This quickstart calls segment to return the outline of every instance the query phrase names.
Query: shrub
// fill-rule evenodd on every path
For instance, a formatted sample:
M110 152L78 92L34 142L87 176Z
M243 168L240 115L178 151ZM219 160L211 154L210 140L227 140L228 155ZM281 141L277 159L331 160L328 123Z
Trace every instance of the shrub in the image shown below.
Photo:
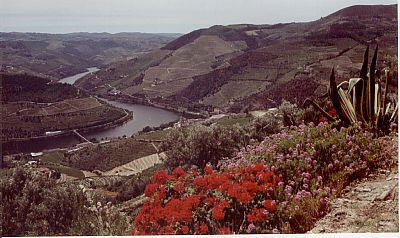
M277 188L280 179L260 163L253 166L232 169L221 172L214 171L211 166L205 166L203 175L193 170L186 172L179 167L174 170L171 175L162 170L155 173L152 178L154 183L146 186L145 194L149 199L143 206L134 222L133 235L146 235L161 234L165 235L182 234L224 234L239 233L272 232L278 225L279 218L277 210L285 209L275 203ZM254 229L248 229L256 224L264 230Z
M13 173L2 176L0 183L1 195L2 201L0 205L0 234L3 236L42 236L65 235L119 235L126 234L129 224L124 216L107 205L107 209L100 205L101 197L94 197L73 184L67 185L56 184L55 180L33 170L25 170L18 168L9 171Z
M327 211L330 199L340 194L344 186L356 179L365 176L379 168L389 168L397 162L393 159L397 152L396 144L389 137L374 138L372 133L364 130L358 125L338 129L336 124L320 123L317 127L310 125L291 126L280 133L266 137L262 142L246 146L233 157L220 160L217 166L218 170L214 170L209 166L205 166L203 174L194 169L187 172L178 167L170 175L164 171L157 171L152 177L153 183L146 186L145 195L150 199L144 204L134 222L133 234L209 234L242 233L303 233L313 227L315 221Z
M173 131L167 136L167 140L162 145L162 149L165 150L169 159L166 161L166 165L171 168L188 164L203 167L208 163L216 165L221 158L231 156L243 146L247 144L249 140L249 138L244 130L239 127L225 128L220 126L208 127L198 125L190 128L179 128Z
M282 183L285 187L286 201L289 207L286 214L287 223L280 228L286 227L286 232L303 232L311 228L316 217L320 216L327 201L325 198L319 202L318 195L325 192L333 196L339 194L344 187L353 180L364 176L379 168L386 168L392 166L395 162L394 157L398 149L391 147L393 142L388 137L376 139L373 138L373 134L364 130L358 125L337 130L335 126L321 123L318 127L300 125L298 128L294 126L283 132L268 137L260 144L248 146L240 151L235 158L220 161L220 169L248 166L258 162L262 162L282 179ZM308 197L307 202L302 201L303 197Z
M256 118L252 123L250 127L251 134L251 138L254 139L259 140L259 141L263 139L268 135L272 134L277 133L279 132L282 126L282 123L280 123L282 119L277 116L273 115L270 111L267 114L262 117Z
M63 187L59 186L55 188L55 180L46 178L43 175L19 169L15 169L12 175L3 177L0 184L2 197L1 210L1 235L8 236L34 235L38 236L49 235L66 234L72 224L73 220L77 218L77 211L83 209L86 200L82 192L70 186Z
M278 108L280 112L283 116L283 122L284 126L299 125L301 122L302 124L302 119L303 111L298 108L296 104L293 104L288 101L284 100L283 100L281 104Z

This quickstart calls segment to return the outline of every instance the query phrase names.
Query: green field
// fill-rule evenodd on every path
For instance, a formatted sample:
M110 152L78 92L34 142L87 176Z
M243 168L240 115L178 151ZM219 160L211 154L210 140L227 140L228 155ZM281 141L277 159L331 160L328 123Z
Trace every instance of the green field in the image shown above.
M64 157L63 152L59 151L57 151L53 152L47 153L42 156L39 157L40 161L41 159L42 166L59 171L59 172L67 175L73 177L80 178L84 178L85 176L82 171L78 169L66 166L61 164Z

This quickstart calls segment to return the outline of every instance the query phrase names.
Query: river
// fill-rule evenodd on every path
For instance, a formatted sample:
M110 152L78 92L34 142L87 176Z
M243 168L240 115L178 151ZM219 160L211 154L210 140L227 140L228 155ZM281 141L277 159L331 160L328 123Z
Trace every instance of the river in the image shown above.
M100 69L96 67L90 67L92 68L87 68L88 71L81 73L68 77L62 79L57 82L64 83L72 84L76 81L81 78L90 73L99 71Z
M88 139L96 138L97 140L114 138L116 137L129 136L140 131L147 126L155 127L179 119L179 115L173 112L153 107L135 104L129 104L101 99L116 107L122 108L133 112L133 119L130 120L121 125L115 127L102 130L98 130L82 134ZM11 153L22 153L37 152L50 149L70 147L81 142L76 137L72 136L61 136L63 137L48 138L26 142L20 143L12 143L12 145L5 145L4 152ZM89 73L97 71L97 68L88 68L88 72L82 73L66 78L60 80L59 82L73 84L75 81Z

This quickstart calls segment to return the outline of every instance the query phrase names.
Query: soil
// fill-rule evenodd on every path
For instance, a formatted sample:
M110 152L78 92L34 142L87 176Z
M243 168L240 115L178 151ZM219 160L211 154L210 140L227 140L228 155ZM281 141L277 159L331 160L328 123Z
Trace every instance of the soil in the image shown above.
M354 182L344 189L341 197L333 200L331 203L331 210L322 219L318 221L313 229L307 233L364 233L369 232L373 233L378 232L399 232L399 194L398 167L391 170L381 170L376 174L362 180Z

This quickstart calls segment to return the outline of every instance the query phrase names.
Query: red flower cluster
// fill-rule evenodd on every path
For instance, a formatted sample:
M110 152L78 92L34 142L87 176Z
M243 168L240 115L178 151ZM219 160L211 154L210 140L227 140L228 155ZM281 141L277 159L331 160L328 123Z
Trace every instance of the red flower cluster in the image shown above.
M332 108L327 111L327 112L330 116L334 116L336 115L336 111L335 108ZM326 122L328 121L327 118L321 115L319 119L320 122Z
M160 234L229 234L240 232L229 228L233 223L238 224L245 222L251 223L262 222L267 218L264 212L275 212L277 208L273 198L273 192L280 179L262 164L260 163L248 167L231 169L223 172L214 171L209 165L204 168L204 174L200 175L193 171L186 172L181 168L176 168L170 176L164 171L156 171L152 178L154 183L146 186L145 195L150 198L142 207L134 222L134 230L133 234L138 235L145 234L149 235Z
M250 223L254 223L261 222L265 219L265 209L259 208L253 208L250 214L247 215L247 219Z
M273 200L268 199L270 200L265 200L263 204L265 208L266 208L268 212L275 212L277 209L276 202Z

